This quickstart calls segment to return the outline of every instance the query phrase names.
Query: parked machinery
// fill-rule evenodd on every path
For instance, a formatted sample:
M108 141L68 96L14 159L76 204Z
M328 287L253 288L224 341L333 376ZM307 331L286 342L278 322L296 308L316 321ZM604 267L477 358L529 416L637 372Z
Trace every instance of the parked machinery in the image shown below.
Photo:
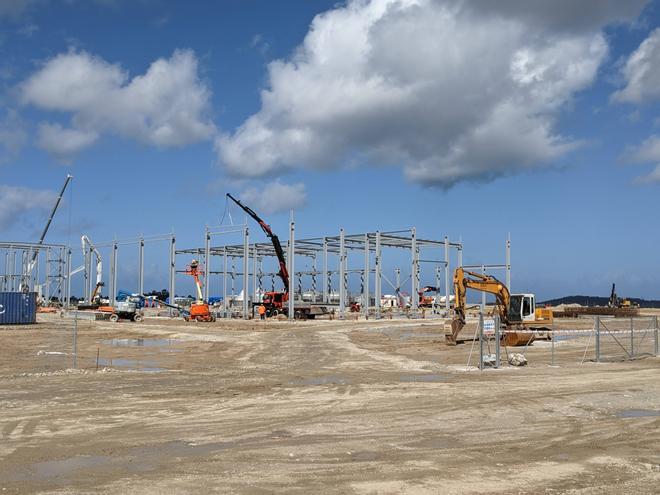
M501 323L506 327L503 334L505 345L523 345L533 341L535 334L527 332L517 333L516 330L527 330L533 328L539 330L548 330L547 326L552 324L553 318L551 310L536 307L534 294L510 294L508 288L501 282L493 276L467 271L459 266L454 273L455 304L454 309L455 315L451 323L451 332L444 335L447 345L456 345L458 336L466 321L466 294L468 289L494 294L497 301L496 307Z
M435 302L436 298L435 296L425 296L426 293L433 293L437 294L440 290L436 287L432 286L426 286L418 291L418 307L423 308L429 308L433 307Z
M200 280L201 272L198 260L193 259L186 269L186 274L190 275L194 278L196 290L197 299L191 303L189 313L184 313L183 317L187 321L191 321L206 322L215 321L216 317L211 313L209 304L203 299L202 284Z
M104 313L110 313L109 320L112 322L117 322L121 319L137 322L141 322L143 319L140 302L140 298L137 296L127 296L122 300L117 300L113 306L101 306L97 309Z
M608 307L615 308L629 308L633 309L635 308L639 308L639 303L638 303L627 298L619 298L615 290L615 283L612 284L611 294L608 303Z

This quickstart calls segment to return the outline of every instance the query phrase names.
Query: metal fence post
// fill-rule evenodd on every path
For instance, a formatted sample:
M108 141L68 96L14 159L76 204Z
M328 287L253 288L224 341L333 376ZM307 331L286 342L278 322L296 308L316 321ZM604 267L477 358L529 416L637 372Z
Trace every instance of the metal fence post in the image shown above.
M551 366L555 366L555 347L554 328L551 332Z
M595 320L596 328L596 337L595 341L596 357L596 362L600 362L600 317L596 315L596 322Z
M77 338L78 316L78 311L76 310L74 318L73 341L73 369L77 369Z
M495 315L495 355L496 353L495 360L495 367L497 370L500 366L500 320L499 315Z
M658 338L659 336L658 317L654 315L654 355L658 357L659 351L659 340Z
M483 346L484 335L483 328L483 323L484 325L483 317L483 313L480 313L479 320L479 344L480 348L479 363L479 369L483 371L484 366L483 361Z
M249 286L249 229L246 225L244 229L243 248L243 279L242 283L243 289L243 298L242 305L243 319L247 320L250 318L249 305L248 284Z
M632 316L630 319L630 335L631 353L631 357L634 357L634 320Z

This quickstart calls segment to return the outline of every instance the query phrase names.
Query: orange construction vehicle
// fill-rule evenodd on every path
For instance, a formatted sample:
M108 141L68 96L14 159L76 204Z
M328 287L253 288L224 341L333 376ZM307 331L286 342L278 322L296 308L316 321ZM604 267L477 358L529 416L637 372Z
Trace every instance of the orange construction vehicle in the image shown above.
M201 271L198 260L193 259L186 269L185 273L192 276L195 282L197 297L196 301L192 302L190 309L189 314L184 314L184 319L187 321L210 322L216 320L215 315L212 314L208 303L203 299L202 286L200 279Z
M430 308L434 305L436 298L435 296L426 296L423 294L430 293L436 293L440 290L436 287L430 286L426 286L418 291L419 300L418 301L418 307L422 308L425 307Z

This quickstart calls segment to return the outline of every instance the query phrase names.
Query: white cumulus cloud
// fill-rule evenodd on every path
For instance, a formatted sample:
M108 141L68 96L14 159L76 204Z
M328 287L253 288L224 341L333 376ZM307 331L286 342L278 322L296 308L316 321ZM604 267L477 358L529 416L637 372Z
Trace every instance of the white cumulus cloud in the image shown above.
M301 208L306 205L307 196L304 184L298 183L290 185L275 181L262 188L251 187L246 189L239 195L239 199L259 213L265 215Z
M640 103L660 98L660 28L653 31L628 58L622 70L623 75L626 83L625 87L613 94L612 99L617 102Z
M651 163L656 164L655 169L648 174L636 178L635 182L640 184L655 183L660 183L660 135L652 135L637 146L630 148L623 158L630 162L644 164Z
M609 49L600 28L607 24L635 18L645 1L560 1L550 3L515 0L492 2L450 0L355 0L315 17L304 41L289 59L273 61L268 67L268 87L261 92L261 108L232 133L220 133L215 143L220 162L235 176L257 177L291 168L329 168L358 163L402 165L408 178L424 184L448 186L462 180L485 179L542 166L559 158L578 144L555 130L557 115L578 92L592 84Z
M7 229L29 214L35 211L45 211L52 206L57 195L53 191L37 190L23 187L19 187L4 185L0 185L0 230Z
M118 65L109 63L86 52L71 51L55 56L21 85L22 102L49 111L71 114L71 126L66 129L56 124L41 125L40 142L43 147L57 156L63 152L69 158L78 150L90 145L102 133L110 133L160 147L181 146L211 138L216 130L210 118L210 91L198 74L198 63L193 51L179 49L168 59L159 59L153 62L145 73L132 78ZM59 147L53 140L59 136L65 139Z
M97 132L74 129L70 129L64 128L59 124L42 123L39 127L39 132L38 145L43 149L50 153L60 161L67 163L71 161L75 155L85 148L89 147L97 140L98 136Z

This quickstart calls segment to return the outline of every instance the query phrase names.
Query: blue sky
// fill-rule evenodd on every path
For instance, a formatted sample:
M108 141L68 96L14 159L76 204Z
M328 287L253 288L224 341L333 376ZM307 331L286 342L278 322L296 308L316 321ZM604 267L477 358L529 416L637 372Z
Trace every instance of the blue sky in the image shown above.
M537 293L542 298L581 293L607 295L613 281L622 296L660 298L659 214L660 208L660 147L660 89L659 2L556 2L549 13L543 2L505 1L487 11L468 2L413 0L338 3L334 1L220 1L214 2L9 0L0 7L0 238L8 240L36 240L50 207L51 195L70 172L75 179L47 240L75 244L84 232L96 242L174 231L182 248L203 245L203 226L220 222L228 191L244 197L285 238L289 207L295 207L298 237L335 234L416 227L421 237L463 239L466 263L502 263L507 233L512 235L513 288ZM159 248L154 247L154 259L147 273L147 288L163 286ZM120 285L131 285L134 256L128 252ZM425 273L421 284L433 284L432 274Z

